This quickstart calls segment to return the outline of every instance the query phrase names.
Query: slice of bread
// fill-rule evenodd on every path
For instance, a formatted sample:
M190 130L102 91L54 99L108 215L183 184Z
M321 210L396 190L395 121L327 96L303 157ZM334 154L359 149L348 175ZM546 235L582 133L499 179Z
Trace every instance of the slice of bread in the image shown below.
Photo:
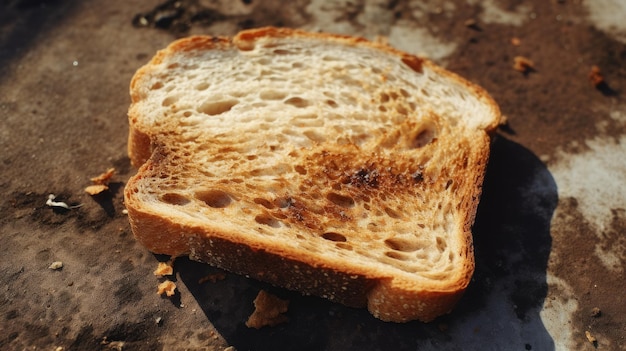
M490 134L499 123L499 109L484 90L425 60L364 39L275 28L243 31L232 39L198 36L178 40L163 50L135 74L131 84L129 154L133 164L141 168L125 187L125 202L135 237L152 252L178 256L182 255L303 293L317 295L352 306L366 306L374 316L386 321L403 322L416 319L427 321L450 311L468 285L474 269L471 231L490 148Z

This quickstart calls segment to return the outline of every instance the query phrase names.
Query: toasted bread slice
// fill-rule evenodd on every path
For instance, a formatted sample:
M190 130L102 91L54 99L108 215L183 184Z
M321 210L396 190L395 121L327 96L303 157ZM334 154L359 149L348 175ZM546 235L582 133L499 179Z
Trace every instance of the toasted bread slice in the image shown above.
M320 296L352 306L367 307L374 316L386 321L402 322L417 319L427 322L450 310L467 287L474 269L471 231L490 147L490 134L498 125L500 114L495 102L480 88L425 60L364 39L275 28L243 31L233 38L196 36L178 40L160 52L132 78L131 88L129 154L133 164L141 167L125 188L125 202L135 237L152 252L178 256L183 255L286 288Z

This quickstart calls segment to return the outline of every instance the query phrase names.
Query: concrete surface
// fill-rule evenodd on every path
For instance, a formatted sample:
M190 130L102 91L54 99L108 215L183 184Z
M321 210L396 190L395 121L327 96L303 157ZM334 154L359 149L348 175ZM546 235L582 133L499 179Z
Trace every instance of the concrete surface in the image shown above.
M3 195L0 201L0 348L4 350L224 350L446 350L625 350L626 174L626 6L623 0L534 0L530 1L428 0L423 1L301 0L290 2L251 0L110 1L12 0L0 2L0 187ZM197 33L232 35L240 29L267 25L287 26L380 38L399 48L426 56L488 89L509 119L495 140L474 232L477 270L467 293L453 312L430 323L389 324L374 319L368 313L278 289L182 258L175 265L179 293L171 300L156 295L157 278L152 273L161 257L152 255L133 241L123 209L122 188L134 171L126 155L128 84L135 70L176 37ZM253 309L252 302L260 288L290 300L289 323L259 330L249 329L243 324ZM118 169L109 192L94 198L82 192L92 178L110 167ZM512 68L515 55L532 59L535 69L525 75ZM599 66L606 83L594 88L587 77L593 65ZM45 205L51 192L60 201L83 206L65 210ZM202 283L198 280L210 274L222 279ZM61 270L48 268L55 261L63 262Z

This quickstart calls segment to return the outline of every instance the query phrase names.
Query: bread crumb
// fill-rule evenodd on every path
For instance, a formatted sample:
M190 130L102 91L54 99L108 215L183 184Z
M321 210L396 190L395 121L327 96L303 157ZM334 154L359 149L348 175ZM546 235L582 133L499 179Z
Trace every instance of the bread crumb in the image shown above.
M108 168L107 171L97 176L90 179L94 184L85 188L85 192L86 192L90 195L96 195L101 193L109 189L108 185L115 172L115 168Z
M88 186L84 189L86 193L87 193L90 195L96 195L108 190L108 186L107 185L99 184L98 185L94 185Z
M590 331L585 331L585 335L588 341L593 344L597 343L597 339L592 335Z
M208 281L212 283L214 283L218 281L226 279L225 278L225 274L221 273L213 273L215 274L210 274L201 278L198 280L198 284L202 284Z
M521 40L518 38L516 37L514 37L510 39L510 43L515 46L520 46L521 44Z
M259 329L265 326L274 326L288 321L288 317L283 314L288 310L289 301L281 299L262 290L258 294L254 301L255 310L246 322L246 327Z
M161 276L172 275L173 273L173 267L170 262L159 262L157 268L153 273L156 276Z
M525 57L521 56L516 56L514 59L514 63L513 68L518 71L523 73L527 73L533 70L534 69L534 65L533 61Z
M158 288L157 293L160 295L166 294L166 296L170 297L175 295L176 285L175 283L169 280L166 280L158 285Z
M63 263L60 261L54 261L56 262L52 262L48 268L52 270L59 270L63 268Z
M602 75L599 67L595 65L593 65L588 76L590 81L594 87L597 87L604 83L604 79L603 75Z
M108 170L103 173L95 177L91 178L91 181L95 184L108 184L113 176L115 172L115 168L109 168Z

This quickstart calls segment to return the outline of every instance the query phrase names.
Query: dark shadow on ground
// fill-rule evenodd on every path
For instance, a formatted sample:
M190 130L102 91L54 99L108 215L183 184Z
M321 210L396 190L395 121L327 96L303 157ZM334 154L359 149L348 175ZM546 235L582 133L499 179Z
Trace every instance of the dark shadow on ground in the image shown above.
M466 294L452 313L427 324L416 322L402 324L386 323L375 319L365 310L348 308L319 298L307 297L242 277L226 273L211 267L185 259L178 259L176 265L181 280L190 290L208 318L227 341L239 351L252 350L507 350L553 350L555 345L538 315L547 293L546 272L548 257L551 248L550 221L558 200L556 185L553 178L540 160L524 147L502 137L497 137L494 142L474 231L476 272ZM288 323L258 330L247 328L244 323L253 310L252 302L260 289L265 289L278 296L289 300ZM211 281L199 283L206 276L219 277Z

